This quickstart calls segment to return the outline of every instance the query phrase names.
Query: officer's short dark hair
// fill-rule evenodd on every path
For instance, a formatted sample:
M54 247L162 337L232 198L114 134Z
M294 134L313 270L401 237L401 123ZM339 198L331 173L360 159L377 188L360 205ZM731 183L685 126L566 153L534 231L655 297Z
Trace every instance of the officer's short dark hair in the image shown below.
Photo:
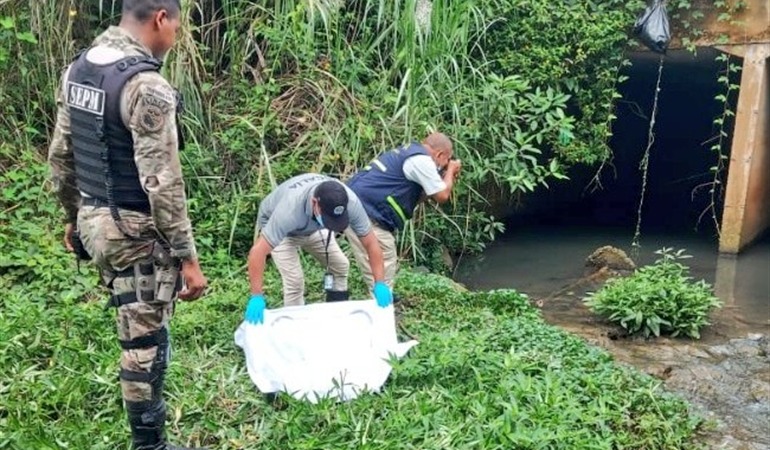
M166 9L171 17L177 17L181 11L181 4L180 0L123 0L122 9L122 14L124 15L129 14L141 22L148 20L154 13L161 9Z

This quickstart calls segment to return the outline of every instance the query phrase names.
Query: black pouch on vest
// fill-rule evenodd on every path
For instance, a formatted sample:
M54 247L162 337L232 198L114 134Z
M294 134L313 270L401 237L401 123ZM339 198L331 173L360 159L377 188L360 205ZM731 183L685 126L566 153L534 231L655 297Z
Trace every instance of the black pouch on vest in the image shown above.
M79 260L83 260L87 261L91 260L91 256L86 250L79 235L79 231L75 230L72 235L71 239L71 243L73 247L75 255Z

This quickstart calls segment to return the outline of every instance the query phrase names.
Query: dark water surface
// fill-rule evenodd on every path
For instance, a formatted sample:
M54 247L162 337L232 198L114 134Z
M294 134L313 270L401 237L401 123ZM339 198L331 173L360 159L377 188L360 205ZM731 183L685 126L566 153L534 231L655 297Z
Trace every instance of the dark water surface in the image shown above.
M461 260L455 278L471 289L513 288L528 295L533 299L544 298L568 286L583 276L585 259L596 249L607 244L621 249L631 256L633 233L626 228L569 227L529 225L507 231L505 236L489 247L482 257ZM633 259L639 266L652 263L660 257L653 252L664 247L683 249L691 258L681 261L691 268L690 273L695 280L704 279L713 286L716 294L724 303L724 309L745 331L768 332L770 325L770 234L736 257L718 255L717 239L693 233L668 234L657 231L641 234L639 255Z

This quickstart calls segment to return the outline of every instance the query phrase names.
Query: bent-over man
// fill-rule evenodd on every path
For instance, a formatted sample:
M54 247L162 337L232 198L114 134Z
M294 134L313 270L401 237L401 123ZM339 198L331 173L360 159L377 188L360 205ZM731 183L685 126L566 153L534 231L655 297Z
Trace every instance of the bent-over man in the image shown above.
M251 249L248 258L248 270L251 293L245 316L248 323L262 323L265 306L263 287L263 278L267 255L270 254L282 277L284 306L304 304L304 276L300 261L299 250L307 251L326 268L323 283L327 301L348 301L348 279L349 261L339 247L333 233L341 233L350 227L351 233L358 238L363 252L367 254L374 287L374 296L379 306L386 307L392 303L392 293L383 281L384 273L382 254L366 213L356 195L340 181L324 175L309 173L296 176L282 183L261 202L258 213L257 223L259 235Z
M440 204L449 200L457 177L460 173L461 161L453 159L453 146L448 137L441 133L435 132L429 135L420 143L414 142L383 153L347 181L348 186L360 200L372 223L373 231L383 251L385 274L385 283L392 288L398 265L395 231L401 230L412 216L415 209L427 196ZM356 260L370 289L374 286L372 274L368 269L370 261L356 234L348 230L345 234L351 245Z

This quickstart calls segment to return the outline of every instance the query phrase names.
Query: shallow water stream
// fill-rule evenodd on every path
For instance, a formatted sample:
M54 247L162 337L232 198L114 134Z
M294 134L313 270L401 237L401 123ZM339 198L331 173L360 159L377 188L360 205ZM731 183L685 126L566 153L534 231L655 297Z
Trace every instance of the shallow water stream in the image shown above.
M582 337L590 343L607 349L618 361L632 365L662 380L669 391L682 395L691 402L699 413L714 421L716 427L708 433L707 442L711 448L758 450L770 450L770 235L758 242L736 258L718 256L717 245L711 238L692 234L648 233L642 236L640 253L634 259L637 265L652 263L658 258L653 252L662 247L683 248L692 258L682 262L690 266L693 279L706 279L725 305L711 315L711 324L703 329L701 340L660 338L648 340L619 336L617 328L608 324L588 310L581 301L586 294L599 288L602 282L583 278L585 258L599 247L610 244L631 254L631 239L626 230L570 227L529 226L509 231L480 258L461 260L455 278L472 290L510 287L527 294L541 310L546 321Z

